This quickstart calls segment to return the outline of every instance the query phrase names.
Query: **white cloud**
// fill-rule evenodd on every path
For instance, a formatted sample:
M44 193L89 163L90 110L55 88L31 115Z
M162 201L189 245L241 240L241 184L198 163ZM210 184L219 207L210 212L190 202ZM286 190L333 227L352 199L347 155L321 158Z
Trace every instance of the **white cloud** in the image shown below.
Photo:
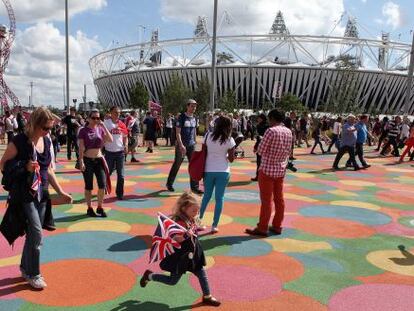
M14 0L11 2L15 14L17 23L25 22L30 23L42 21L64 21L64 14L65 4L64 0ZM68 3L70 17L85 11L94 10L99 10L107 5L107 0L70 0ZM0 5L0 15L5 17L6 11L4 5Z
M394 29L398 28L398 27L402 26L403 22L402 19L403 21L402 13L399 5L393 2L389 1L389 2L385 3L382 9L383 16L386 18L386 24L390 26Z
M32 80L35 84L33 97L35 105L50 105L63 107L63 86L65 79L65 38L53 24L41 22L35 25L17 33L15 44L10 59L9 65L5 75L5 80L19 98L23 105L28 105L29 88L29 84ZM78 98L79 103L83 92L83 84L87 84L89 91L88 100L95 99L96 95L88 65L88 59L102 49L96 38L89 38L79 30L75 36L70 36L70 78L71 82L70 93L70 98Z
M254 1L246 0L228 0L219 2L219 18L225 10L231 15L233 22L229 25L224 25L220 33L243 33L247 34L258 33L268 33L276 14L280 10L283 12L286 24L291 33L300 34L327 34L332 30L334 23L339 17L344 10L343 0L309 0L305 1L301 0L258 0ZM161 0L161 13L164 19L174 21L184 22L195 25L198 14L207 16L210 27L212 30L211 24L213 12L213 1L175 0ZM343 28L338 27L334 33L335 35L343 35Z

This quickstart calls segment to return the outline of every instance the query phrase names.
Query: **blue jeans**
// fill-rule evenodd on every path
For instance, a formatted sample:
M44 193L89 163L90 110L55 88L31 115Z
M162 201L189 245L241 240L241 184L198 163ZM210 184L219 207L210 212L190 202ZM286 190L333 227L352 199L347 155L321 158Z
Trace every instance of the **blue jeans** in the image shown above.
M24 203L24 212L27 219L26 237L21 260L21 267L28 276L32 278L36 276L40 275L40 250L42 243L42 225L44 220L46 208L46 202L39 203L36 199L35 201L28 203Z
M215 189L215 203L216 203L214 212L213 227L217 227L222 212L224 201L224 196L225 190L230 178L230 174L226 172L205 172L204 179L204 184L205 192L202 201L200 212L200 218L202 219L208 204L211 199L213 191Z
M110 175L116 168L117 174L116 194L118 198L123 198L124 192L124 164L125 158L124 153L123 151L117 152L113 152L105 151L105 157L108 167Z
M181 278L183 274L172 274L172 272L169 276L162 274L151 274L151 275L150 279L153 281L162 283L168 285L172 285L170 286L176 285ZM204 269L200 270L192 273L199 279L200 286L202 290L204 296L206 296L210 295L210 291L209 287L208 280L206 273Z

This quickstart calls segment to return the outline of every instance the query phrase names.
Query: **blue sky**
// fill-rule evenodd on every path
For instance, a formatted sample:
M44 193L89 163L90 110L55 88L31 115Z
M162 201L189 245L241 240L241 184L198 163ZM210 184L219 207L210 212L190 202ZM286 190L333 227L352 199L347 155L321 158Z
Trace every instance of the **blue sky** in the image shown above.
M207 16L211 32L212 6L214 0L69 0L71 16L70 22L71 44L71 97L81 98L84 83L88 86L89 100L94 100L96 96L88 64L89 58L107 48L137 43L139 39L139 25L144 25L147 29L144 37L149 40L151 30L158 27L160 31L160 39L191 37L198 14ZM294 34L327 34L343 12L358 19L361 37L376 38L383 30L391 33L391 39L411 42L410 30L414 28L414 0L250 0L219 0L219 18L226 9L232 22L221 29L222 33L230 34L241 33L267 33L279 8L284 13L287 26ZM35 85L34 101L36 105L41 104L62 106L64 75L64 0L10 0L15 10L18 30L6 76L6 80L25 105L28 100L28 85L32 80ZM4 8L0 5L0 23L8 24L4 12ZM346 20L344 17L343 23L336 28L335 35L342 35Z

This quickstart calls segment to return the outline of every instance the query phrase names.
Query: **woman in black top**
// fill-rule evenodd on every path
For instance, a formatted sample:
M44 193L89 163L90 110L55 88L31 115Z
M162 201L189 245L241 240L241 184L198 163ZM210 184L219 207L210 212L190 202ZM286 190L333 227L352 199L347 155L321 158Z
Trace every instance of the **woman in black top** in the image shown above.
M25 278L31 286L37 289L42 289L47 286L43 278L40 273L40 246L42 242L42 226L44 221L47 201L49 200L48 185L51 184L63 201L69 203L73 200L70 195L63 191L57 180L54 172L51 166L51 142L47 135L52 128L54 123L53 116L49 110L43 107L39 107L31 114L29 122L25 132L14 137L12 141L8 146L0 162L0 170L4 168L6 163L10 160L21 161L26 164L24 173L26 182L23 193L14 193L10 191L8 200L21 201L27 223L26 230L26 238L21 260L20 270L23 278Z
M269 127L268 123L267 122L267 118L265 114L260 114L257 119L258 123L256 128L257 130L256 143L254 147L254 151L256 154L257 162L256 177L255 177L250 180L255 181L259 180L258 179L258 171L260 167L261 161L261 157L258 153L257 155L257 150L262 139L266 131Z

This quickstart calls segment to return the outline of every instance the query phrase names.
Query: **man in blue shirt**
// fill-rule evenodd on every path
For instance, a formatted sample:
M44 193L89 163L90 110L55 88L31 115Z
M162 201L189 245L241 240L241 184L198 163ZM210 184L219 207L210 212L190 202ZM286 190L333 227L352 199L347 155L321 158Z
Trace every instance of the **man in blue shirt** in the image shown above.
M178 117L176 124L176 136L175 157L173 165L170 170L166 186L168 190L172 192L175 191L173 184L175 180L177 174L183 161L186 155L189 162L194 151L196 143L196 134L197 122L194 114L196 110L197 106L197 102L191 98L187 103L187 110ZM199 188L199 182L195 181L190 178L190 183L191 189L194 193L199 194L204 194Z
M364 158L364 152L363 147L368 137L368 132L367 128L368 116L365 115L361 115L359 122L354 126L357 130L357 136L355 152L359 159L361 163L363 168L366 168L364 169L371 167L366 162ZM346 165L348 167L352 167L352 163L351 163L350 159L349 159Z
M337 155L333 164L333 169L338 171L339 167L338 166L339 162L345 153L349 153L350 158L349 161L353 166L355 171L360 169L356 162L355 155L355 147L357 139L357 129L354 124L355 124L355 116L351 114L347 117L347 122L344 124L341 136L341 145Z

